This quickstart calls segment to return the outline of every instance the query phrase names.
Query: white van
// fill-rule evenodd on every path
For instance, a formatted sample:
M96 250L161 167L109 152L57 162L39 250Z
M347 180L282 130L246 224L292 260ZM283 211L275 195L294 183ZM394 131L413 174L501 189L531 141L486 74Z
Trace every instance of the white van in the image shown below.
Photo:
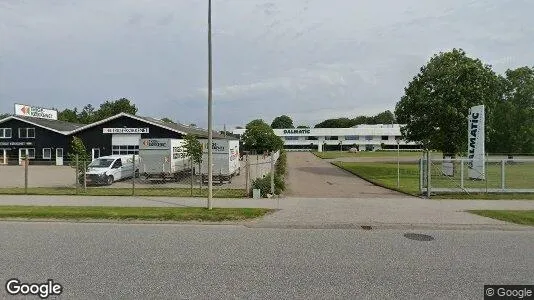
M134 175L138 177L139 167L138 169L139 161L138 156L135 157L135 171L134 169L133 156L129 155L113 155L109 156L102 156L92 161L88 166L88 170L86 173L86 184L103 184L110 185L116 181L127 178L132 178Z

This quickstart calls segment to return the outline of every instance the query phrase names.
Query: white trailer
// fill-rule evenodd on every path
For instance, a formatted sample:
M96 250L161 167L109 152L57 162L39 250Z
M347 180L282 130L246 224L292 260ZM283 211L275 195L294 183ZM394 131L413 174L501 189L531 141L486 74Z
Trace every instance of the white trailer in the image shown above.
M232 178L240 174L239 145L239 140L221 139L212 139L213 167L213 180L222 183L225 181L231 182ZM200 139L203 150L202 162L200 171L198 165L195 166L195 173L202 175L202 179L205 183L208 178L208 139Z
M185 141L182 139L140 139L139 150L140 163L139 170L141 176L151 181L164 181L169 179L172 180L177 181L189 174L191 171L189 159L185 156L184 145Z

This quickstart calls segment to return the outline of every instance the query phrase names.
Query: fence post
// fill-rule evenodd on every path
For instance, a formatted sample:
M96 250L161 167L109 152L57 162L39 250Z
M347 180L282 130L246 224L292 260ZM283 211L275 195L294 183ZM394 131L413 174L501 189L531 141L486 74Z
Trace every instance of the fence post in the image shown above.
M430 200L431 194L431 164L430 153L428 149L427 152L427 167L426 165L427 171L427 198L429 198Z
M135 154L132 154L133 163L133 167L132 184L132 196L135 196L135 181L136 173L136 169Z
M190 179L190 194L192 198L193 195L193 184L194 174L193 161L190 157L190 169L191 167L190 176L191 174Z
M505 160L504 158L501 162L501 188L504 193L505 190Z
M274 195L275 191L274 182L274 171L275 173L274 166L274 155L271 150L270 170L270 179L271 191L271 195L275 196Z
M249 179L250 175L249 172L250 166L249 161L249 157L247 154L245 164L245 177L246 181L245 196L248 197L249 195Z
M75 159L75 180L76 194L78 194L79 190L79 159L78 154L76 154Z
M464 159L462 159L460 160L461 164L461 188L463 191L464 187Z
M28 169L29 159L27 155L26 154L25 161L25 193L27 196L28 192Z
M423 193L424 183L423 176L424 178L423 160L423 158L420 158L419 161L419 190L421 194Z
M199 179L200 177L199 184L199 195L202 196L202 187L203 179L203 175L201 171L201 163L197 164L199 165Z
M82 167L83 169L83 174L84 190L85 195L87 193L87 189L86 172L86 161L84 157L82 164L83 163Z

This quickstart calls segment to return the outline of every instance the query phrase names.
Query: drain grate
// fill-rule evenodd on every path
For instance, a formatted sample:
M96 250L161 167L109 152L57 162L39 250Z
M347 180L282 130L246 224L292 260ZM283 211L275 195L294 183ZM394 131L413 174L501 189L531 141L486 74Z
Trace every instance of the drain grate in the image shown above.
M431 235L412 233L407 233L403 235L405 237L412 240L419 241L430 241L434 240L434 237L430 236Z
M326 183L330 185L333 185L333 183L328 181Z
M372 227L367 225L364 225L360 227L364 230L372 230Z

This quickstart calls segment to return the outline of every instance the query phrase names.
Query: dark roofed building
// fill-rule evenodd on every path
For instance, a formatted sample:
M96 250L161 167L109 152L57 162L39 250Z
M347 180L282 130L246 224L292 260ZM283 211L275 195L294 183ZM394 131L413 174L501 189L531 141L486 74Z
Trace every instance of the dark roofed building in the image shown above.
M157 119L132 115L125 113L121 113L100 121L84 125L55 120L23 116L10 116L0 120L0 163L20 164L23 157L28 156L34 163L63 165L63 159L69 150L71 142L74 136L81 138L87 150L94 158L112 154L122 155L137 154L139 147L139 138L162 138L183 139L188 132L195 135L202 140L208 137L208 131L200 128L181 124L167 123ZM213 132L213 139L224 139L225 137L217 132Z

